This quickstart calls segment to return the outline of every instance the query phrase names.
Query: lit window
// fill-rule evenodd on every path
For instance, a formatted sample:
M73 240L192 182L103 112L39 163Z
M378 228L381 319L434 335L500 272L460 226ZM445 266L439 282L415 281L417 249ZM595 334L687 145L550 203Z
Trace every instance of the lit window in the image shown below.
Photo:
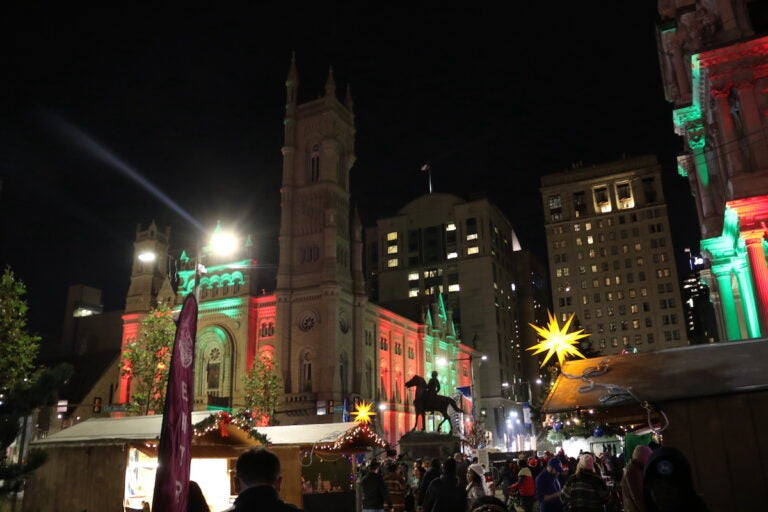
M398 233L396 232L391 232L387 233L387 240L389 241L393 241L398 239Z
M398 265L398 259L396 258L392 258L388 260L388 264L387 264L389 268L397 267Z
M456 252L449 252L447 255L447 259L454 259L458 257L458 253Z
M608 190L606 186L601 186L593 188L593 193L595 208L598 211L602 213L607 213L611 211L611 205L610 200L608 194Z
M478 238L478 234L476 233L472 233L474 234L469 234L466 236L466 240L475 240Z
M455 231L456 229L456 225L453 223L448 223L446 227L446 231Z
M470 255L475 254L479 254L479 247L477 246L467 247L467 254Z
M417 297L419 294L419 289L417 288L413 288L409 290L409 292L408 296L411 297Z
M591 235L587 237L587 243L589 244L593 244L594 242L594 240L592 236Z
M585 230L589 231L590 229L591 231L592 227L591 222L586 222L585 225Z
M388 246L387 249L387 253L390 254L396 254L398 251L398 247L395 245L391 246Z
M460 285L458 284L450 284L448 288L448 291L451 292L456 292L460 291Z

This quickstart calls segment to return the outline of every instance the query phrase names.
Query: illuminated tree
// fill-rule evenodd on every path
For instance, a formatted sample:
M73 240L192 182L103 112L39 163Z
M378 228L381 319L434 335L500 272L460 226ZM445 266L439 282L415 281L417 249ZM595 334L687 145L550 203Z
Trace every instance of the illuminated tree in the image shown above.
M276 364L270 353L263 351L254 359L252 366L247 371L243 379L246 408L250 410L258 426L276 425L275 410L278 402L280 385Z
M150 311L142 321L138 331L138 339L128 344L121 360L121 375L129 377L131 382L131 396L126 409L131 413L148 415L162 413L169 374L171 357L176 328L172 312L166 305L160 304Z
M27 330L27 316L28 307L25 299L26 289L24 283L16 279L11 269L7 266L0 280L0 393L10 389L30 376L39 350L40 337L29 334Z

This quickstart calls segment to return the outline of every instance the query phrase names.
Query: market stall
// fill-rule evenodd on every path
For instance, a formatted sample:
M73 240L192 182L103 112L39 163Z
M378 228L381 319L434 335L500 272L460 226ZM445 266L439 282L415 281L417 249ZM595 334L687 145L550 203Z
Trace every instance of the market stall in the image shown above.
M550 420L559 421L577 415L592 422L596 429L617 428L627 433L657 433L660 443L680 449L691 462L696 487L711 510L754 511L754 504L768 501L768 476L762 467L763 461L768 460L768 446L762 432L768 418L768 343L762 339L684 347L651 352L569 361L563 364L561 373L541 409Z
M365 452L372 446L384 446L384 441L363 423L344 423L267 427L259 427L255 435L249 435L250 426L225 413L202 411L192 413L195 435L192 442L191 479L199 483L213 512L229 507L237 492L232 470L240 453L254 446L267 444L281 459L283 479L282 496L285 501L301 506L308 511L337 509L334 504L354 502L354 455ZM48 455L48 462L34 473L27 483L23 511L45 510L52 512L78 510L94 510L117 512L141 508L144 501L151 502L156 466L156 450L162 422L162 415L119 418L92 418L48 437L33 442L31 447L44 449Z

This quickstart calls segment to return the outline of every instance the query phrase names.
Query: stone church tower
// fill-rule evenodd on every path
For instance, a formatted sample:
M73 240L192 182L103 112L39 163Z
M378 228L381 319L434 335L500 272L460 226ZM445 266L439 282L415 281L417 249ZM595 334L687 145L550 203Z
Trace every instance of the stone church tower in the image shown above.
M366 302L362 280L362 246L359 223L350 220L349 172L355 161L353 104L348 91L344 104L337 99L333 72L329 72L323 97L307 103L298 104L298 72L293 58L286 82L287 99L284 129L279 266L277 278L277 333L274 350L282 370L287 402L302 400L302 395L309 399L341 401L358 387L361 355L355 351L362 346L360 320ZM357 237L352 235L352 223L356 224Z

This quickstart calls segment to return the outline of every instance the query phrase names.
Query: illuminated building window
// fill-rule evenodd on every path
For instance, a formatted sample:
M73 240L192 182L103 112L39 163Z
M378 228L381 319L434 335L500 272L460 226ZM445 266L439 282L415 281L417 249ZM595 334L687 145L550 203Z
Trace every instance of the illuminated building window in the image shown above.
M387 265L389 268L393 268L398 266L398 259L396 258L391 258L390 260L389 258Z
M601 213L609 213L612 209L607 186L594 187L593 192L594 202L595 206L595 210Z
M396 241L398 238L398 233L396 232L390 232L388 233L387 234L387 241Z
M456 292L460 291L460 285L458 284L450 284L448 288L448 291L451 292Z
M622 182L616 184L616 190L617 202L618 208L622 209L633 208L634 204L631 187L629 182Z
M417 297L419 294L419 289L417 288L412 288L408 290L410 291L409 292L408 296L411 297Z
M478 239L478 234L476 233L471 233L473 234L469 234L466 236L466 240L469 241Z
M594 265L591 265L591 272L594 273L598 272L598 266L596 264L592 264Z
M592 236L591 235L587 237L587 243L589 244L593 244L594 242L594 240Z
M394 246L388 246L387 249L387 253L390 254L395 254L398 252L398 248L397 245L392 245Z
M592 225L591 222L586 222L585 225L585 229L586 231L590 231L592 229Z
M573 194L574 216L578 218L586 214L586 210L585 193L582 191Z
M579 232L581 228L581 225L579 223L575 223L573 226L573 231L575 232Z
M454 223L450 223L446 225L446 231L454 231L456 230L456 226Z
M632 325L634 329L639 329L640 327L640 323L638 319L633 319L632 321Z
M458 257L458 253L456 252L449 252L447 255L447 259L454 259Z
M638 313L639 311L638 305L636 304L631 304L630 309L631 312L634 313Z
M479 247L477 246L467 247L467 253L468 255L479 254Z
M562 220L562 201L560 195L553 195L548 198L548 204L552 221L558 221Z
M419 279L419 274L416 272L410 272L408 275L408 280L411 281L418 281Z

